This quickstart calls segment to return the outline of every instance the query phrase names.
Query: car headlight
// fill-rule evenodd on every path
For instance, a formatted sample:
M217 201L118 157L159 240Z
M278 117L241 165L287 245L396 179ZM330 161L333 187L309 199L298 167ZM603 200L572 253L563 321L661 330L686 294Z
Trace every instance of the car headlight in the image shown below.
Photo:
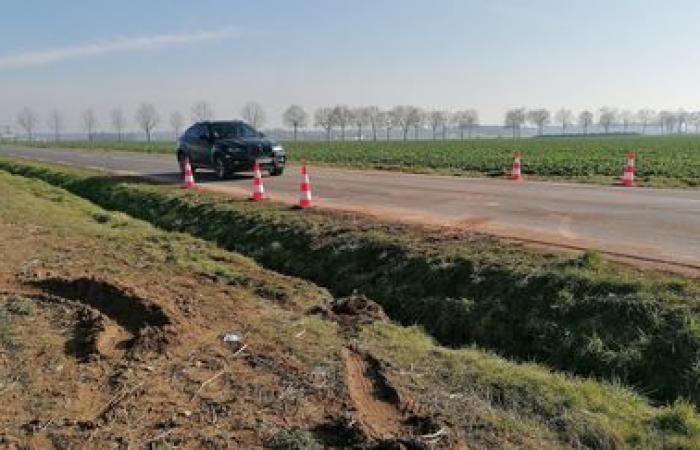
M279 153L285 152L282 146L278 144L272 147L272 152Z

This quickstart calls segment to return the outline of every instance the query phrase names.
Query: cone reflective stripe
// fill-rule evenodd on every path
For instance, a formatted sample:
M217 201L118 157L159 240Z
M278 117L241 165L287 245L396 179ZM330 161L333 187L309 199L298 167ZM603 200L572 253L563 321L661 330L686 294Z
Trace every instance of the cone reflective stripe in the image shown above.
M627 160L623 172L623 176L621 182L622 185L627 186L633 186L634 184L635 166L635 162L636 156L634 152L627 153Z
M519 150L514 153L514 161L512 167L512 172L511 179L517 181L522 181L523 177L521 171L521 154Z
M182 188L193 188L196 186L190 161L190 159L186 157L184 160L184 168L183 172L184 174L184 178Z
M300 189L299 208L307 208L312 206L311 188L310 183L309 177L307 169L305 165L301 166L302 181Z
M256 161L253 168L254 172L253 191L250 200L259 201L264 199L264 188L262 180L262 176L260 166L258 162Z

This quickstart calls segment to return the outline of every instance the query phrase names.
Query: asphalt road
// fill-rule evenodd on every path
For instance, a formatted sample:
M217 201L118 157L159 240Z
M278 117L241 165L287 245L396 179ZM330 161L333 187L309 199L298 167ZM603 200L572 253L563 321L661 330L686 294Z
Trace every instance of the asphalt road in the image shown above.
M508 180L405 174L390 172L349 170L309 167L313 194L319 206L368 212L390 219L462 227L540 245L596 249L621 258L629 257L652 264L667 263L693 271L700 271L700 190L651 189L541 182L513 182ZM179 183L178 167L173 156L124 153L89 152L53 149L32 149L1 146L0 154L146 176L174 184ZM290 167L282 177L264 177L266 193L273 199L294 202L298 195L300 176L297 168ZM197 174L197 183L206 188L245 196L251 189L251 176L243 174L230 181L220 182L204 171Z

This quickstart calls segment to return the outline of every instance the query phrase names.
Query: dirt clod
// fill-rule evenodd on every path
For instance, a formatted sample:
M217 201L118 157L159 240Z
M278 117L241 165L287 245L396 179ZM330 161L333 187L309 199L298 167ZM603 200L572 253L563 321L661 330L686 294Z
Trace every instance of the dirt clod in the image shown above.
M353 327L378 321L386 321L388 318L379 304L362 295L353 294L353 295L346 297L334 299L327 303L313 308L309 312L309 314L315 314L346 327Z

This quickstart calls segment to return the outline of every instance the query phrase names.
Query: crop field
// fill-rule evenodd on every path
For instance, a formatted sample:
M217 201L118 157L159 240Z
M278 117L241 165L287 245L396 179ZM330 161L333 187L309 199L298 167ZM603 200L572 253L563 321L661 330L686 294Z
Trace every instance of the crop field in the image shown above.
M261 205L212 193L179 190L134 179L112 178L101 172L0 158L0 251L0 393L2 438L11 445L61 443L65 448L89 442L100 449L116 442L164 447L216 447L233 441L243 448L298 449L343 448L492 448L691 449L700 446L699 390L696 384L700 339L696 326L700 285L694 281L613 266L594 254L566 256L538 253L467 233L455 235L377 221L363 216L294 209L272 202ZM233 332L240 341L221 339Z
M511 167L513 150L520 149L523 155L522 164L523 175L533 179L550 179L609 184L621 176L626 153L634 150L637 154L637 183L644 186L669 187L700 187L700 136L674 136L622 137L616 136L584 138L539 138L514 141L509 139L488 139L457 141L393 141L333 142L315 141L286 143L292 161L306 161L312 163L353 168L393 170L409 172L475 176L507 176ZM68 142L31 144L36 146L134 152L173 153L174 143L161 141L148 144L141 142Z
M606 184L621 176L626 153L634 150L637 154L636 168L638 180L642 185L661 186L700 186L700 137L675 137L541 138L519 140L491 139L457 141L311 142L289 143L294 159L339 166L362 168L374 168L412 172L433 172L460 175L504 176L510 173L514 149L522 150L522 171L525 176L547 179L568 179Z

